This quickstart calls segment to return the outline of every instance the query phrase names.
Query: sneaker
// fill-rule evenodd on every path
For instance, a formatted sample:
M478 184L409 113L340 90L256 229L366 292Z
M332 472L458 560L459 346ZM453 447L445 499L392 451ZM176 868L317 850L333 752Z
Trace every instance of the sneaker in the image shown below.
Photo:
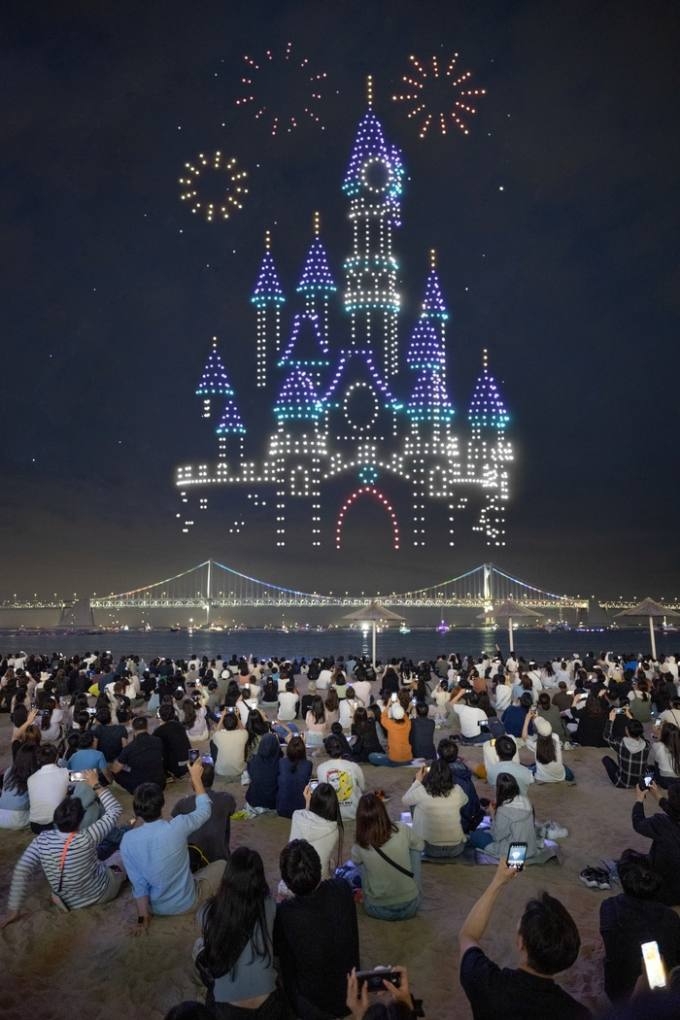
M575 749L575 745L569 741L564 741L563 746L563 750L573 750Z
M588 867L579 872L579 878L588 888L598 888L598 883L594 875L594 868Z
M545 835L548 839L555 840L568 837L569 833L567 829L554 822L549 822L546 828Z

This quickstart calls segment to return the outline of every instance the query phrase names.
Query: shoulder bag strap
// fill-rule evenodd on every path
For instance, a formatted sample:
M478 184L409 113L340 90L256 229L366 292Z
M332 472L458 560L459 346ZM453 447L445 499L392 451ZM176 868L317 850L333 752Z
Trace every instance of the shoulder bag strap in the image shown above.
M58 890L59 894L62 890L65 862L70 845L75 837L76 833L74 832L67 837L61 852L59 865L60 867L60 876Z
M378 847L373 847L377 854L401 873L411 878L415 878L413 872L403 867L388 856Z

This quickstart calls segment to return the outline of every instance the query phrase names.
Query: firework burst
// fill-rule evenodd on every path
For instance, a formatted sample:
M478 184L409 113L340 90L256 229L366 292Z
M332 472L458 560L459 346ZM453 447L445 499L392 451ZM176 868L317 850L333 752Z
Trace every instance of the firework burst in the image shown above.
M468 120L477 113L477 109L469 103L471 99L485 95L487 90L470 88L469 81L472 76L471 70L461 71L456 67L459 55L455 52L444 67L436 55L423 62L413 55L409 57L413 69L401 78L407 90L403 93L392 97L394 101L407 104L410 108L406 114L409 119L417 118L420 139L426 138L431 129L439 130L441 135L446 135L453 124L465 135L469 134Z
M255 119L268 124L272 136L276 136L281 129L291 132L299 126L301 121L307 118L324 128L318 110L323 98L322 87L327 76L327 72L315 72L310 69L308 57L299 58L293 54L293 44L289 41L280 53L268 49L259 60L249 55L244 55L245 71L241 80L245 92L234 100L237 106L249 106L254 112Z
M210 156L200 153L193 163L185 163L185 176L178 178L181 186L180 199L190 205L192 213L202 216L209 224L218 219L227 220L233 212L242 209L242 200L248 192L246 184L247 172L239 168L236 157L226 158L219 150ZM217 185L217 190L214 195L210 195L210 184Z

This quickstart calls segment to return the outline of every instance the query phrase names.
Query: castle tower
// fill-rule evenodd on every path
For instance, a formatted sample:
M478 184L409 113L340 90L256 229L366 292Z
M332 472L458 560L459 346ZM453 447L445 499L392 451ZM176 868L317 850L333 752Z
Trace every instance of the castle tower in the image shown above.
M444 362L446 358L446 324L449 314L444 301L438 276L435 249L430 250L430 267L426 281L421 317L431 322L439 332L441 340L441 346Z
M320 428L323 409L313 382L299 367L293 367L286 379L274 406L274 413L277 420L277 431L270 437L269 456L273 469L272 473L276 494L276 512L275 543L278 548L286 545L287 507L292 500L295 504L294 516L297 521L303 518L306 505L313 547L321 546L321 466L327 455L325 434Z
M227 398L233 396L233 390L227 376L225 367L217 348L217 337L213 337L211 349L195 392L197 396L202 397L202 417L206 419L210 418L212 414L212 398Z
M481 483L483 502L478 521L473 530L483 532L487 546L504 546L506 541L505 514L509 496L508 463L513 461L512 445L505 437L505 431L510 419L498 385L488 369L488 350L482 352L482 371L476 382L468 412L468 418L471 428L471 437L468 447L468 474Z
M349 214L353 235L352 254L344 261L345 277L344 307L350 317L351 346L360 349L372 349L374 356L382 359L383 375L387 377L399 371L397 325L401 298L397 290L397 264L393 250L393 229L400 225L400 203L403 187L403 165L399 150L387 143L380 123L372 109L372 82L368 80L368 110L360 122L342 188L350 202Z
M318 212L314 214L314 238L306 256L301 277L296 290L304 296L306 315L318 317L323 338L327 347L329 334L328 312L330 295L336 291L337 287L331 273L325 248L320 239L320 218Z
M271 251L271 240L269 230L265 236L265 252L261 263L257 281L250 301L256 308L256 387L263 388L267 383L267 369L268 351L278 352L280 345L280 309L285 299Z
M233 396L227 396L220 420L215 430L218 440L218 472L222 463L226 461L229 455L240 463L243 461L243 437L247 433Z
M320 387L322 374L330 365L329 351L327 339L322 332L322 324L318 314L306 312L294 316L290 339L278 363L278 367L286 369L299 368L311 379L316 387Z

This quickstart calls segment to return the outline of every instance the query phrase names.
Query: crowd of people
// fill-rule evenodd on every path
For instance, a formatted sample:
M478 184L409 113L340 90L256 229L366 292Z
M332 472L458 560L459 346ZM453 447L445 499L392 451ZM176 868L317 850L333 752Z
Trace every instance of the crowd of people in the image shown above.
M536 820L531 789L578 782L563 757L576 747L603 748L602 766L615 788L635 790L630 829L651 841L647 855L618 846L609 872L587 867L579 877L590 888L608 888L615 874L623 892L602 901L603 988L622 1017L652 996L655 1010L676 999L674 969L680 962L680 801L680 679L676 657L592 655L539 664L511 655L443 656L430 662L393 661L377 668L361 657L291 662L250 658L141 659L92 652L80 657L12 655L0 661L0 710L9 715L11 760L1 777L0 830L27 830L30 838L14 867L2 928L21 920L33 874L43 872L54 909L69 911L112 902L128 882L137 915L132 934L144 936L158 917L196 913L201 935L192 949L195 966L206 988L204 1005L186 1003L171 1015L265 1020L424 1016L404 966L366 976L360 969L358 911L390 923L414 917L422 907L422 866L464 860L495 865L492 880L459 930L460 982L477 1020L502 1016L588 1017L591 1013L553 981L579 956L580 934L565 905L547 893L528 902L517 926L518 968L501 970L481 948L496 900L523 869L514 866L513 850L521 848L522 867L554 859L566 829ZM230 848L230 820L270 815L290 819L289 836L278 861L279 884L270 890L261 854L249 846ZM410 768L395 819L374 768ZM655 942L668 976L666 990L649 990L640 946ZM188 781L191 789L163 816L169 785ZM134 818L124 823L121 799L131 795ZM482 752L475 765L463 760L466 746ZM479 781L491 787L491 797L479 797ZM345 824L354 825L353 843L346 839Z

